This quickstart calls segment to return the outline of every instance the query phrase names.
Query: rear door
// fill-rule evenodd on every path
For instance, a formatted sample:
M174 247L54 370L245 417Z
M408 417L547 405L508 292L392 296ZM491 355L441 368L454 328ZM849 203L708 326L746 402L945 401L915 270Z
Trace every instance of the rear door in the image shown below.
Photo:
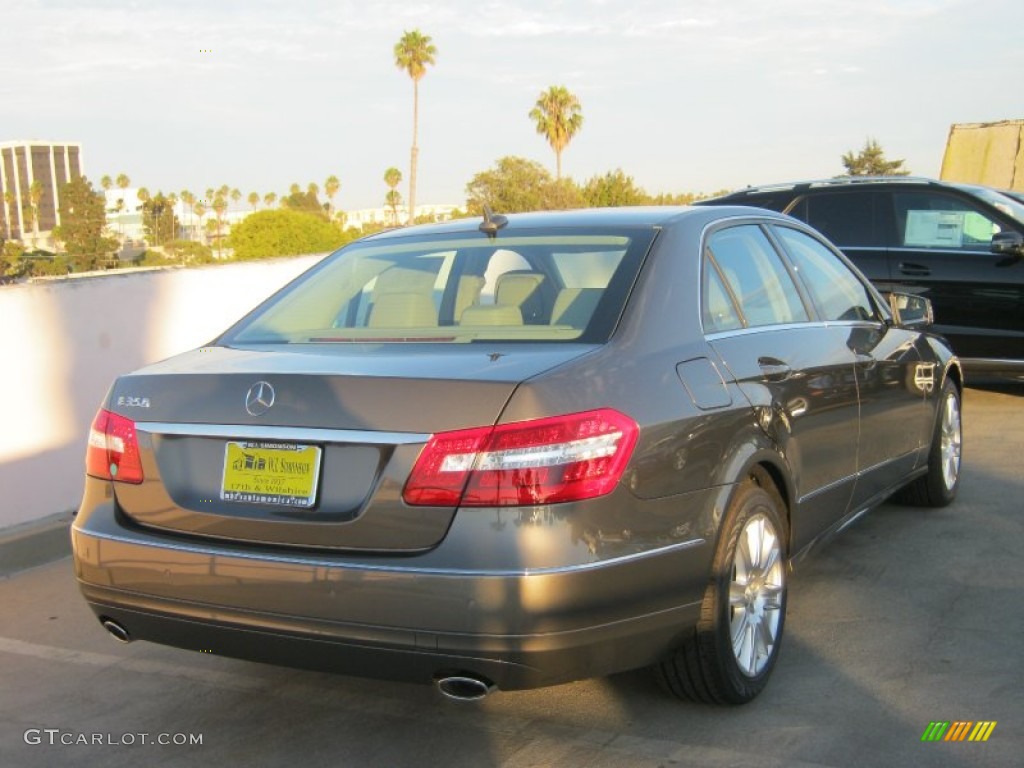
M913 470L920 450L928 439L929 420L925 398L929 381L934 386L935 370L923 364L917 346L918 332L889 325L868 288L847 266L840 257L819 240L792 227L773 226L771 231L781 244L810 296L819 317L845 336L844 344L854 356L860 407L860 437L856 452L858 478L852 504L857 508L889 490Z
M874 188L865 187L853 189L824 192L816 191L799 199L786 212L807 223L821 233L832 243L841 249L845 254L870 280L881 285L891 278L883 232L884 213L880 208L881 197Z
M793 550L797 551L844 515L851 499L856 476L859 433L858 395L854 354L847 343L847 330L814 321L814 310L760 224L752 223L721 227L707 236L704 258L703 319L709 344L716 350L757 412L759 423L789 461L800 511L792 520Z

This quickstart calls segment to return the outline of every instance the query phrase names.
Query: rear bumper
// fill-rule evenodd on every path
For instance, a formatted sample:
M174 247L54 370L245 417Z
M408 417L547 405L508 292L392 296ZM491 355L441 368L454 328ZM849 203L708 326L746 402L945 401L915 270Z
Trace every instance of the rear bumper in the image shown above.
M605 557L540 568L493 568L434 566L443 556L368 557L265 551L169 537L123 524L111 500L81 515L71 530L76 572L83 595L96 615L120 623L133 638L251 660L379 678L428 683L449 673L479 676L506 690L537 687L639 667L665 656L697 621L700 601L710 568L710 549L701 538L641 548L636 544ZM528 531L516 526L490 535L542 547L569 534L558 521ZM445 542L481 536L474 515L462 518L469 530L450 532Z

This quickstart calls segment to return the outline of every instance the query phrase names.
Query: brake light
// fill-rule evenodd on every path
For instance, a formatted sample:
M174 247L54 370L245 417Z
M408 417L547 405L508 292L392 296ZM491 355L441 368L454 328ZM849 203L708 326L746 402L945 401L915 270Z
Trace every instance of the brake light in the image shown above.
M639 430L635 422L617 411L601 409L582 413L502 425L439 433L431 437L414 466L403 493L406 504L433 506L520 506L575 501L602 496L612 491L622 476L636 442Z
M142 482L143 476L141 461L134 421L101 408L93 421L89 434L86 458L86 474L97 478L137 484Z

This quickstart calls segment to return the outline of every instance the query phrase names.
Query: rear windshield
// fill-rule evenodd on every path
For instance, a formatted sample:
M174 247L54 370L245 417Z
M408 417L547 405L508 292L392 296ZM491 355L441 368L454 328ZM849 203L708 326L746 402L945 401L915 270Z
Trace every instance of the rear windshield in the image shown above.
M238 344L311 343L528 341L603 342L611 334L655 232L651 228L607 231L590 228L584 232L562 230L533 234L526 232L490 238L482 234L393 237L363 241L342 249L265 303L225 335L221 342Z

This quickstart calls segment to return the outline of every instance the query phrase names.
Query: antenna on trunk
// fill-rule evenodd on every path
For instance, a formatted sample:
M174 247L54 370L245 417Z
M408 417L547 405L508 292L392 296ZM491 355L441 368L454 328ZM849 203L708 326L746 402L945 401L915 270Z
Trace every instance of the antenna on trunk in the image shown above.
M483 205L483 214L484 220L479 226L479 230L491 237L495 237L499 229L507 225L508 219L504 215L498 214L494 214L492 210L488 205Z

